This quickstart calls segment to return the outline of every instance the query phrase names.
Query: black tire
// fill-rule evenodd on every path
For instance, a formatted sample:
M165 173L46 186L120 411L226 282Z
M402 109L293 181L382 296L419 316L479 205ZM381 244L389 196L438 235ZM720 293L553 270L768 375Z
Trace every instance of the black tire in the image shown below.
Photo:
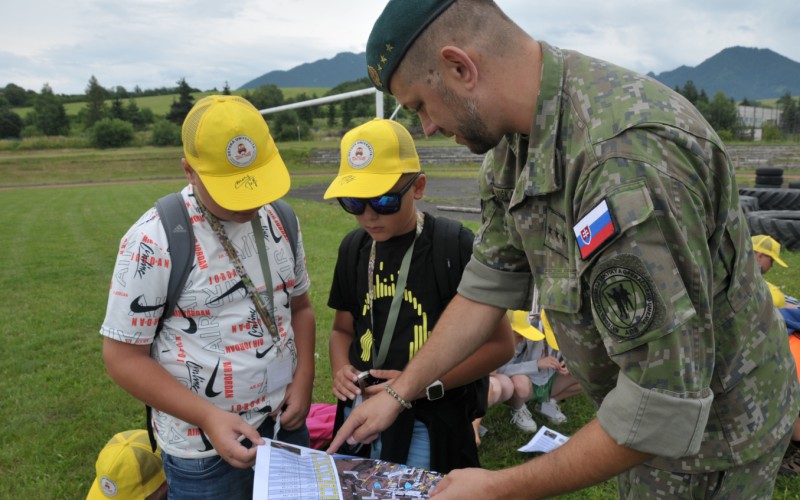
M756 175L755 181L756 185L775 186L781 186L783 183L783 176L768 176Z
M760 210L800 210L800 190L796 189L774 188L743 188L739 187L739 195L758 197Z
M792 189L796 189L800 188L800 180L792 180L788 182L788 188Z
M747 213L759 210L758 198L753 196L740 196L739 199L741 207L744 213Z
M747 213L746 216L750 230L752 235L766 234L772 237L782 245L785 249L792 251L800 251L800 211L794 210L771 210L767 211L756 211Z
M763 167L761 168L757 168L755 172L757 176L762 176L766 177L769 176L771 177L778 176L782 177L784 172L783 168L777 167Z

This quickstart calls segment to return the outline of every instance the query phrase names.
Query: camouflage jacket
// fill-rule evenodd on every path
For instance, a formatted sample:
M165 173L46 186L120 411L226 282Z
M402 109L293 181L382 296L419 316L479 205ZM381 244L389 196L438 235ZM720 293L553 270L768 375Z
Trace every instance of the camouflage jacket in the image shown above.
M654 80L604 62L542 43L543 67L536 113L529 137L509 134L485 159L481 172L482 225L458 293L475 301L512 309L529 309L533 283L538 287L540 308L545 309L569 368L598 408L599 423L619 444L657 456L648 463L657 468L686 472L720 470L752 461L785 437L798 413L798 383L781 319L756 268L747 225L738 206L738 193L732 165L719 138L697 110L679 95Z

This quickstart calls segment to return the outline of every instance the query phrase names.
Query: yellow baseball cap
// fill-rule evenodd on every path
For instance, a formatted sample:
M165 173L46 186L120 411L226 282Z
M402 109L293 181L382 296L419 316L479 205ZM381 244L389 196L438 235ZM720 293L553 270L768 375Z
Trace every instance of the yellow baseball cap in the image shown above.
M212 95L199 100L190 111L183 124L182 131L183 149L186 160L198 174L208 192L217 204L231 211L248 210L260 207L284 196L290 189L290 176L269 131L269 127L260 113L249 101L237 96Z
M389 192L403 174L421 172L420 162L414 142L410 134L404 126L392 120L376 118L368 122L352 129L342 139L340 149L341 162L338 174L324 194L324 199L343 197L368 198L382 195Z
M87 500L99 500L111 498L131 500L142 500L157 490L167 480L163 471L159 449L154 453L151 448L147 431L143 430L132 430L119 433L113 436L101 451L96 462L96 478L87 496Z
M528 320L529 311L515 310L511 314L511 324L513 330L529 340L538 341L546 337L542 332L530 324Z
M781 244L771 237L767 235L757 235L751 237L753 247L755 252L762 253L769 256L777 263L783 267L788 269L788 265L778 257L780 254Z

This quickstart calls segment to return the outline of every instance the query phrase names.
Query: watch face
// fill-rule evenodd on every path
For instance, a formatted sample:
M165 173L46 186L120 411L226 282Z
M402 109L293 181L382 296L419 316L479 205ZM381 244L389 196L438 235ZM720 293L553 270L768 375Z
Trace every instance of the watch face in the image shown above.
M439 399L444 396L444 392L443 385L438 381L433 384L426 389L427 394L427 398L432 401Z

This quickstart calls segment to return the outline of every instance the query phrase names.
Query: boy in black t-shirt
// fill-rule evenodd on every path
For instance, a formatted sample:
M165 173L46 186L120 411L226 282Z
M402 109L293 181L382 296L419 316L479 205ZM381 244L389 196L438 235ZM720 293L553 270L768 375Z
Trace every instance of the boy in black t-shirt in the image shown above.
M354 216L361 227L346 236L340 247L328 305L336 310L330 341L330 354L333 373L333 392L339 400L336 429L340 426L355 402L385 390L407 409L367 450L349 450L376 458L446 473L455 468L479 466L471 421L486 409L486 375L509 359L513 353L513 343L509 321L502 321L492 338L474 354L410 401L405 401L391 390L391 384L425 341L456 290L437 276L451 263L455 266L456 284L471 254L473 237L471 231L455 222L418 211L415 202L423 197L426 182L412 138L403 126L391 120L375 119L348 132L341 142L341 163L339 173L325 193L325 199L337 198L343 209ZM446 227L456 224L457 230L447 239L440 238Z

